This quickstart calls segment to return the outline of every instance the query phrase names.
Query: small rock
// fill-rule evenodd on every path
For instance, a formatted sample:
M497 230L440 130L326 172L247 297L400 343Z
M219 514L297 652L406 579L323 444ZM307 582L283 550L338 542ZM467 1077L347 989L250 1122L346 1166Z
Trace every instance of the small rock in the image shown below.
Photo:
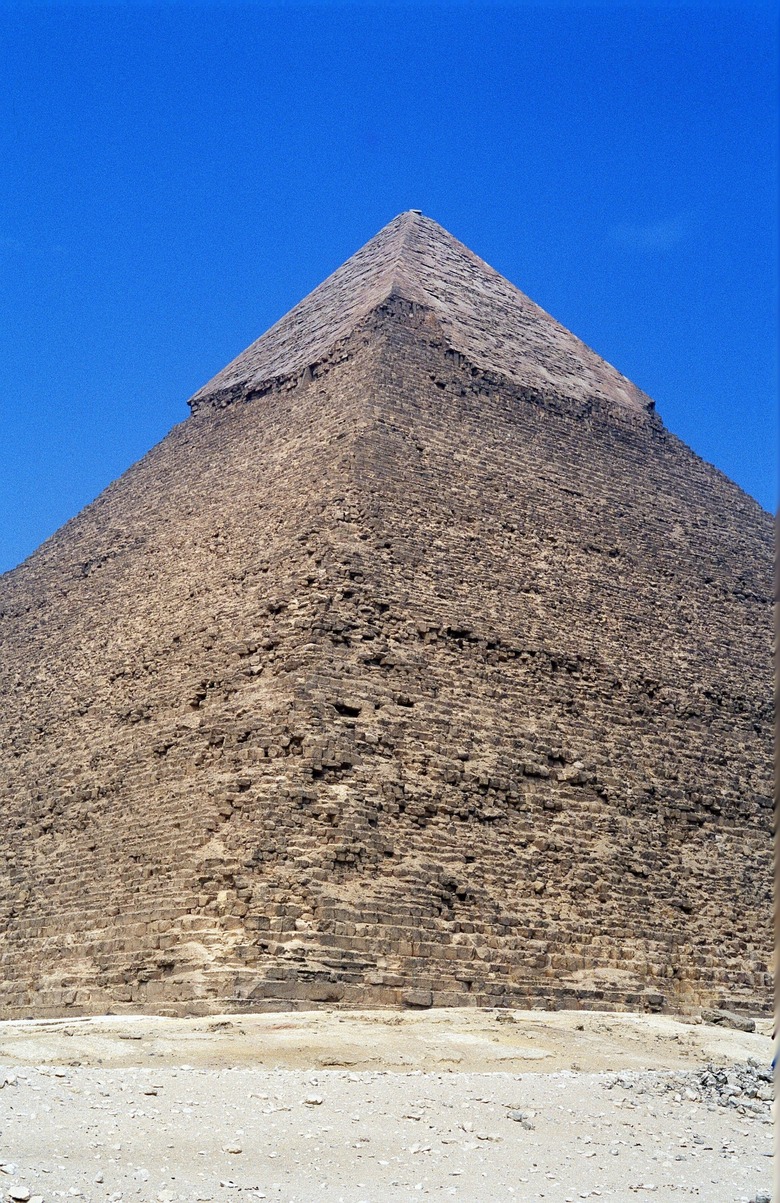
M744 1016L738 1015L723 1009L702 1009L702 1020L705 1022L746 1032L755 1032L755 1020Z
M15 1202L13 1203L29 1203L31 1197L31 1193L29 1189L25 1187L10 1187L7 1193L9 1198Z
M520 1123L525 1130L534 1130L535 1126L529 1117L526 1112L513 1110L508 1112L508 1118L516 1122Z
M312 1094L305 1097L303 1101L304 1105L313 1106L322 1105L323 1101L322 1096Z
M233 1143L223 1147L223 1151L227 1153L236 1155L241 1154L243 1151L241 1144Z

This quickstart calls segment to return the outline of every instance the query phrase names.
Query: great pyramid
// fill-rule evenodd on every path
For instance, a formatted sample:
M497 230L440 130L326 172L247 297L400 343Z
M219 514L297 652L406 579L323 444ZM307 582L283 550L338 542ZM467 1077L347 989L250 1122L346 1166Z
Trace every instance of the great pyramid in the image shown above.
M313 1006L441 1005L687 1008L705 1002L761 1010L770 1007L770 663L771 517L664 428L649 398L434 222L413 211L397 218L191 400L192 415L0 583L1 1012L5 1017L145 1009L171 1014Z

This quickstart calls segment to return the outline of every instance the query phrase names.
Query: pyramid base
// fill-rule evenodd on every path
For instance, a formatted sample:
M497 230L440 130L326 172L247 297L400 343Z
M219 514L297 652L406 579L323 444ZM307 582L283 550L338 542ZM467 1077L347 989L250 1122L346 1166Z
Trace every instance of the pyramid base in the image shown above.
M771 1015L771 1000L741 988L685 983L665 992L636 983L631 988L598 983L598 974L587 983L553 978L514 984L495 981L463 983L453 979L418 985L396 979L395 983L371 984L365 980L334 981L324 976L287 976L291 971L278 969L274 975L262 976L248 970L211 968L197 974L195 979L139 982L118 990L75 987L29 992L27 998L2 1007L0 1020L71 1018L98 1015L152 1014L175 1017L282 1012L391 1009L410 1010L469 1008L496 1010L568 1010L692 1014L704 1007L723 1008L738 1014Z

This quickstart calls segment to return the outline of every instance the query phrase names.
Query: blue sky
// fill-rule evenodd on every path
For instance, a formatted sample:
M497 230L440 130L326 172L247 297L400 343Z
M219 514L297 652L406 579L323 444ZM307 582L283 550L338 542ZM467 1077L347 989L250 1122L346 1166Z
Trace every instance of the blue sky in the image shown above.
M773 6L514 4L113 4L34 5L0 2L0 571L15 565L186 415L186 398L395 215L412 206L435 218L654 397L667 426L773 511L776 503L777 433L777 15Z

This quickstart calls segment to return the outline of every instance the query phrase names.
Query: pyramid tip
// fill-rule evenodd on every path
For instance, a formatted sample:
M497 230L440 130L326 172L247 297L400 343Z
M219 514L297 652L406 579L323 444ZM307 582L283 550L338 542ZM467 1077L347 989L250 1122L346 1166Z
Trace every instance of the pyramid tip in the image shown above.
M193 413L198 409L220 407L263 383L300 372L353 331L357 324L392 294L427 309L440 321L453 345L477 366L543 389L554 387L564 395L587 400L597 397L643 411L652 407L649 398L455 238L444 227L415 207L399 213L312 293L195 394L189 403Z

